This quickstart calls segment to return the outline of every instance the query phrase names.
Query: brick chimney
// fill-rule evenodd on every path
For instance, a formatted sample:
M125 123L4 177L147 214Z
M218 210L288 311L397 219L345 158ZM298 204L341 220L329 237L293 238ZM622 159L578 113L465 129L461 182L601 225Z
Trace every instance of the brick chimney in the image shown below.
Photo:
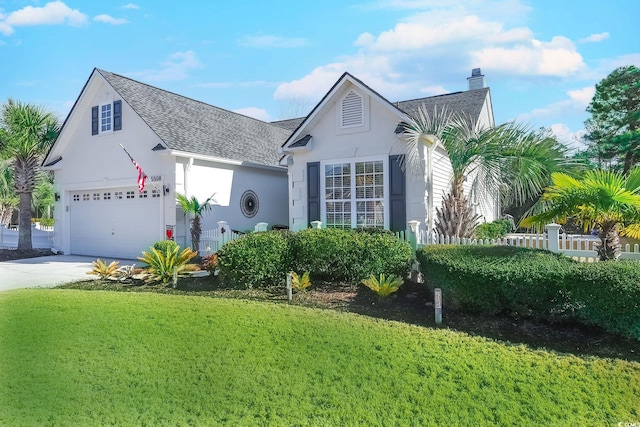
M468 90L472 90L481 89L486 87L486 81L485 77L481 72L481 68L473 68L471 76L467 78L468 82Z

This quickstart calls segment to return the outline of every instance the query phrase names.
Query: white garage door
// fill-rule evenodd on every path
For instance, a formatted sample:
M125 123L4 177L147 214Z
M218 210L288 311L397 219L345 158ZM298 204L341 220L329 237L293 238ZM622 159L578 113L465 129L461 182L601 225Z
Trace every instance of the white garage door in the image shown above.
M161 219L162 211L162 199L158 190L150 189L139 193L135 187L124 188L87 190L71 193L70 214L70 245L72 254L114 258L135 259L157 241L164 237Z

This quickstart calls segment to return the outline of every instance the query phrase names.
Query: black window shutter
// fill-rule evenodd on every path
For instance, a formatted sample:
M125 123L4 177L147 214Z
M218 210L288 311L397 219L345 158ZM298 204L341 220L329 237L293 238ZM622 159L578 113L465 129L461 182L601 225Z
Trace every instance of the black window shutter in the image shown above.
M311 162L307 164L307 180L308 220L309 225L313 221L320 220L320 206L321 201L320 192L320 162Z
M406 195L405 174L400 164L402 160L401 155L391 155L389 158L389 183L390 193L389 197L390 213L390 229L393 231L404 231L407 225L406 214Z
M117 131L122 129L122 100L118 100L113 102L113 127L114 131Z
M91 115L92 121L92 135L97 135L99 132L99 121L98 106L93 106Z

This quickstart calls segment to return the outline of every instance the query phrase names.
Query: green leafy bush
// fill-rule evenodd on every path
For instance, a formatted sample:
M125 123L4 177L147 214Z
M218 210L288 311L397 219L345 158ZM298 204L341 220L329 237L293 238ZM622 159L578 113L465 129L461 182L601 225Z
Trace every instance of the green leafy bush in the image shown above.
M408 273L412 259L412 251L410 245L389 233L383 232L372 233L354 230L326 229L307 229L295 233L279 231L273 231L248 234L237 240L225 244L218 252L218 263L221 277L226 284L249 287L281 285L289 271L309 271L314 280L358 282L372 274L388 273L402 277Z
M506 219L502 219L491 222L485 223L480 224L477 228L475 232L475 237L479 239L496 239L505 237L511 230L511 222Z
M218 259L219 277L227 286L237 286L249 288L264 286L274 286L283 284L287 273L292 270L292 257L290 243L290 233L283 231L268 231L264 232L247 234L238 239L226 243L217 253Z
M416 253L422 272L429 286L443 288L444 303L455 308L488 314L506 313L543 319L551 321L574 320L587 324L599 326L607 330L640 339L640 263L633 261L578 263L562 255L540 250L502 246L444 246L434 245L421 248Z
M393 234L386 232L376 232L372 233L364 231L335 229L308 229L296 232L292 241L295 258L295 270L310 271L315 280L338 281L359 281L370 276L386 273L403 277L409 272L413 254L410 246L407 242L397 239Z
M175 241L171 240L162 240L155 243L154 242L153 248L161 252L165 253L171 251L173 251L175 247L179 246Z
M33 223L39 222L41 225L46 226L54 226L55 220L52 218L32 218L31 221Z
M575 313L577 320L587 324L598 325L608 330L640 339L640 261L622 260L615 262L582 263L567 278L567 284L571 284L570 290L572 299L576 308Z

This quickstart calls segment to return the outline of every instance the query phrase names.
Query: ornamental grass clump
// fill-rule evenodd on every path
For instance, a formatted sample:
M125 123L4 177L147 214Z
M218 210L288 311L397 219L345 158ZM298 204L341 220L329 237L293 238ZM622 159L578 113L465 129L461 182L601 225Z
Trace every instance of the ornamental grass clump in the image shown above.
M291 271L290 274L292 278L291 285L293 290L300 292L306 292L307 288L311 286L309 275L309 271L306 271L301 277L295 272Z
M87 274L92 275L96 275L100 279L107 279L114 278L118 277L119 271L119 261L114 261L108 264L100 259L96 259L98 260L92 262L93 267L91 271L87 272Z
M390 275L388 277L381 273L378 279L372 274L368 279L364 279L360 282L376 293L380 299L385 299L397 291L404 282L404 281L401 277Z
M143 256L137 258L148 265L147 271L148 275L146 281L149 282L159 282L165 284L171 281L174 288L177 286L177 281L178 277L192 270L189 266L189 261L199 254L188 247L181 251L179 246L177 245L172 248L168 248L164 251L151 247L149 252L143 251Z

